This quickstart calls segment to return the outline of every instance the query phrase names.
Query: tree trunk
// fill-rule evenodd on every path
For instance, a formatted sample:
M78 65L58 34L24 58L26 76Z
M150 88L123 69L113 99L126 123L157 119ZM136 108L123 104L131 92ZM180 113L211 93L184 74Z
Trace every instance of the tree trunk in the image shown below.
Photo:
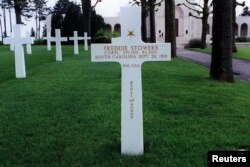
M37 38L38 35L37 33L38 31L38 14L36 9L36 16L35 20L36 24L36 28L34 29L36 29L36 33L35 37L37 40L38 36Z
M91 0L81 0L82 2L82 9L84 20L83 19L84 32L87 32L89 36L90 34L91 36L91 10L92 12L91 5Z
M141 13L142 13L141 15L142 19L141 17L142 23L142 41L147 42L147 30L146 19L147 15L146 2L145 0L141 0L141 9L142 7Z
M208 26L206 25L208 25L207 20L208 19L203 18L202 21L202 30L201 45L201 49L205 49L206 47L206 39Z
M7 33L6 22L6 11L5 7L1 10L3 10L3 14L4 24L4 32L3 36L6 37L7 37Z
M155 13L154 0L149 0L150 16L150 42L154 43L156 42L156 38L155 23Z
M176 57L176 35L175 18L175 0L165 0L165 42L170 42L171 44L171 56L172 58Z
M1 41L3 41L3 36L2 33L3 35L2 25L1 18L0 20L0 27L1 37Z
M210 70L210 75L211 79L217 80L221 81L234 82L234 78L232 64L232 32L233 28L232 26L233 20L232 16L233 10L233 0L221 1L223 0L214 0L213 3L214 3L213 22L213 39L212 58Z
M208 23L209 11L208 4L209 0L204 0L203 16L202 17L202 29L201 44L201 49L205 49L206 47L206 40L208 28Z
M38 19L38 39L40 39L40 36L41 32L40 34L41 26L41 21L42 20Z
M16 18L16 24L22 24L21 13L21 7L19 2L16 3L16 0L14 6Z
M236 53L237 52L237 48L235 42L235 37L236 33L235 35L236 25L236 9L237 5L236 0L233 0L233 16L232 14L233 20L233 29L232 33L233 37L233 42L232 40L233 44L233 52Z

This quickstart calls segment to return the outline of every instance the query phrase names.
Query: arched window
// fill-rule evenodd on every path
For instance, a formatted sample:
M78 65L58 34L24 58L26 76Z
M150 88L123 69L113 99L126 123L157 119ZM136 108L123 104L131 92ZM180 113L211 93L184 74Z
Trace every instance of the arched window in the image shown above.
M121 31L121 27L120 24L116 24L114 27L114 31L119 33L120 35Z
M248 34L248 25L245 23L241 25L241 36L247 36Z
M112 30L112 28L110 24L106 24L106 30L109 32L113 31Z

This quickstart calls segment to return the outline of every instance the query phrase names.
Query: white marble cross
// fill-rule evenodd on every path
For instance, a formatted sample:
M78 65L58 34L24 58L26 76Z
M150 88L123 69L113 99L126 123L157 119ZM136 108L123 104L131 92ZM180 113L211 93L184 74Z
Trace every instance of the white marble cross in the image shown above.
M84 41L84 48L86 52L88 49L88 40L90 40L92 38L87 36L87 32L84 32L84 39L83 37Z
M79 47L78 42L79 40L83 40L85 38L81 37L78 37L78 32L76 31L74 31L74 37L70 37L69 39L74 41L74 54L77 55L79 54Z
M122 38L119 37L115 37L117 38L111 38L111 43L115 43L120 42L118 41Z
M151 61L171 61L170 48L170 44L143 43L141 39L141 8L135 7L125 7L121 9L120 17L121 27L121 39L117 43L111 44L92 44L91 49L91 56L92 62L117 62L121 64L122 70L122 79L121 120L121 150L122 154L131 155L140 155L144 153L143 130L142 95L141 70L141 67L144 62Z
M32 49L31 44L26 44L26 50L27 54L30 54L28 55L32 54ZM29 38L30 36L30 34L28 30L26 33L26 37ZM34 44L34 38L31 37L33 41L32 40L32 44Z
M47 40L47 50L50 51L51 51L51 37L49 32L47 35L48 36L43 38L46 40Z
M50 40L51 38L51 42L55 42L56 44L56 61L62 61L62 51L61 42L64 41L68 41L66 37L61 37L61 33L60 29L56 29L55 32L55 37L51 37Z
M31 44L33 40L29 37L30 38L22 38L21 35L21 25L17 24L18 25L13 25L13 29L14 35L13 33L13 38L9 37L4 39L4 44L8 44L13 45L15 49L14 48L15 54L15 64L16 74L16 78L26 78L26 74L25 63L24 55L23 44Z
M10 44L10 51L14 51L14 45ZM11 37L14 38L14 35L12 31L11 33Z

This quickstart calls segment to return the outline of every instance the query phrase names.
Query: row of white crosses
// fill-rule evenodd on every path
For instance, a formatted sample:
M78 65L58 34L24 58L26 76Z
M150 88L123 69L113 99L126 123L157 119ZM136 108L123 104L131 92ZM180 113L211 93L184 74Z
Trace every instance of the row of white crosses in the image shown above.
M91 47L91 58L92 62L117 62L121 64L122 70L122 77L121 122L121 150L122 154L131 155L140 155L144 153L143 130L142 103L142 94L141 71L141 67L144 62L149 61L171 61L170 44L143 43L141 40L141 8L135 7L126 7L121 9L120 17L121 29L121 38L116 40L113 44L93 44Z
M27 54L32 54L31 44L35 43L34 42L34 38L30 36L28 31L26 34L26 38L22 38L21 35L21 25L13 25L13 33L12 37L4 38L3 44L9 44L11 49L11 50L15 51L15 64L16 78L26 78L26 73L25 62L23 45L26 44ZM60 29L56 29L56 36L54 37L47 37L48 43L55 41L56 45L56 61L62 61L62 53L61 42L63 41L67 41L67 37L61 37L61 34ZM75 42L74 51L75 49L75 54L77 54L78 42ZM83 38L86 42L89 38L86 33L84 38ZM76 31L73 40L78 40ZM49 44L47 49L51 49L51 44ZM85 50L87 50L88 47L85 47Z
M55 37L51 37L48 33L48 36L43 39L46 39L47 41L47 50L50 51L51 49L51 42L56 42L56 47L57 53L56 55L60 57L60 47L61 47L59 43L61 40L61 42L63 41L67 41L66 38L62 37L61 36L60 30L59 29L55 29L56 33ZM84 32L84 37L78 36L78 32L76 31L74 31L74 36L69 38L69 40L75 41L74 42L74 54L77 55L79 54L79 48L78 41L83 40L84 40L84 50L87 51L88 49L88 40L92 39L90 38L92 37L88 37L86 32Z

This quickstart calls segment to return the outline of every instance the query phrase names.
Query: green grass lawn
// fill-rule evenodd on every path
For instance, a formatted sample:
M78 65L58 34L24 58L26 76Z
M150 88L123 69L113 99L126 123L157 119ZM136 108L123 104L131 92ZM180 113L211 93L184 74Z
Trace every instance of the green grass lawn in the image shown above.
M238 52L236 53L232 53L234 54L233 58L246 60L250 60L250 48L238 48ZM200 52L210 54L212 53L212 48L201 49L199 48L190 48L189 50Z
M81 51L79 56L72 56L73 48L69 46L63 46L63 63L55 62L55 51L47 52L45 46L33 46L33 55L26 56L27 79L15 79L13 55L7 47L0 46L0 167L116 167L206 167L207 151L212 150L227 150L250 149L250 117L249 113L250 103L250 85L239 81L233 84L216 82L208 79L209 71L204 67L179 59L175 59L170 62L152 62L143 64L143 98L145 154L139 157L121 156L120 151L120 119L121 67L116 63L90 63L90 52Z

